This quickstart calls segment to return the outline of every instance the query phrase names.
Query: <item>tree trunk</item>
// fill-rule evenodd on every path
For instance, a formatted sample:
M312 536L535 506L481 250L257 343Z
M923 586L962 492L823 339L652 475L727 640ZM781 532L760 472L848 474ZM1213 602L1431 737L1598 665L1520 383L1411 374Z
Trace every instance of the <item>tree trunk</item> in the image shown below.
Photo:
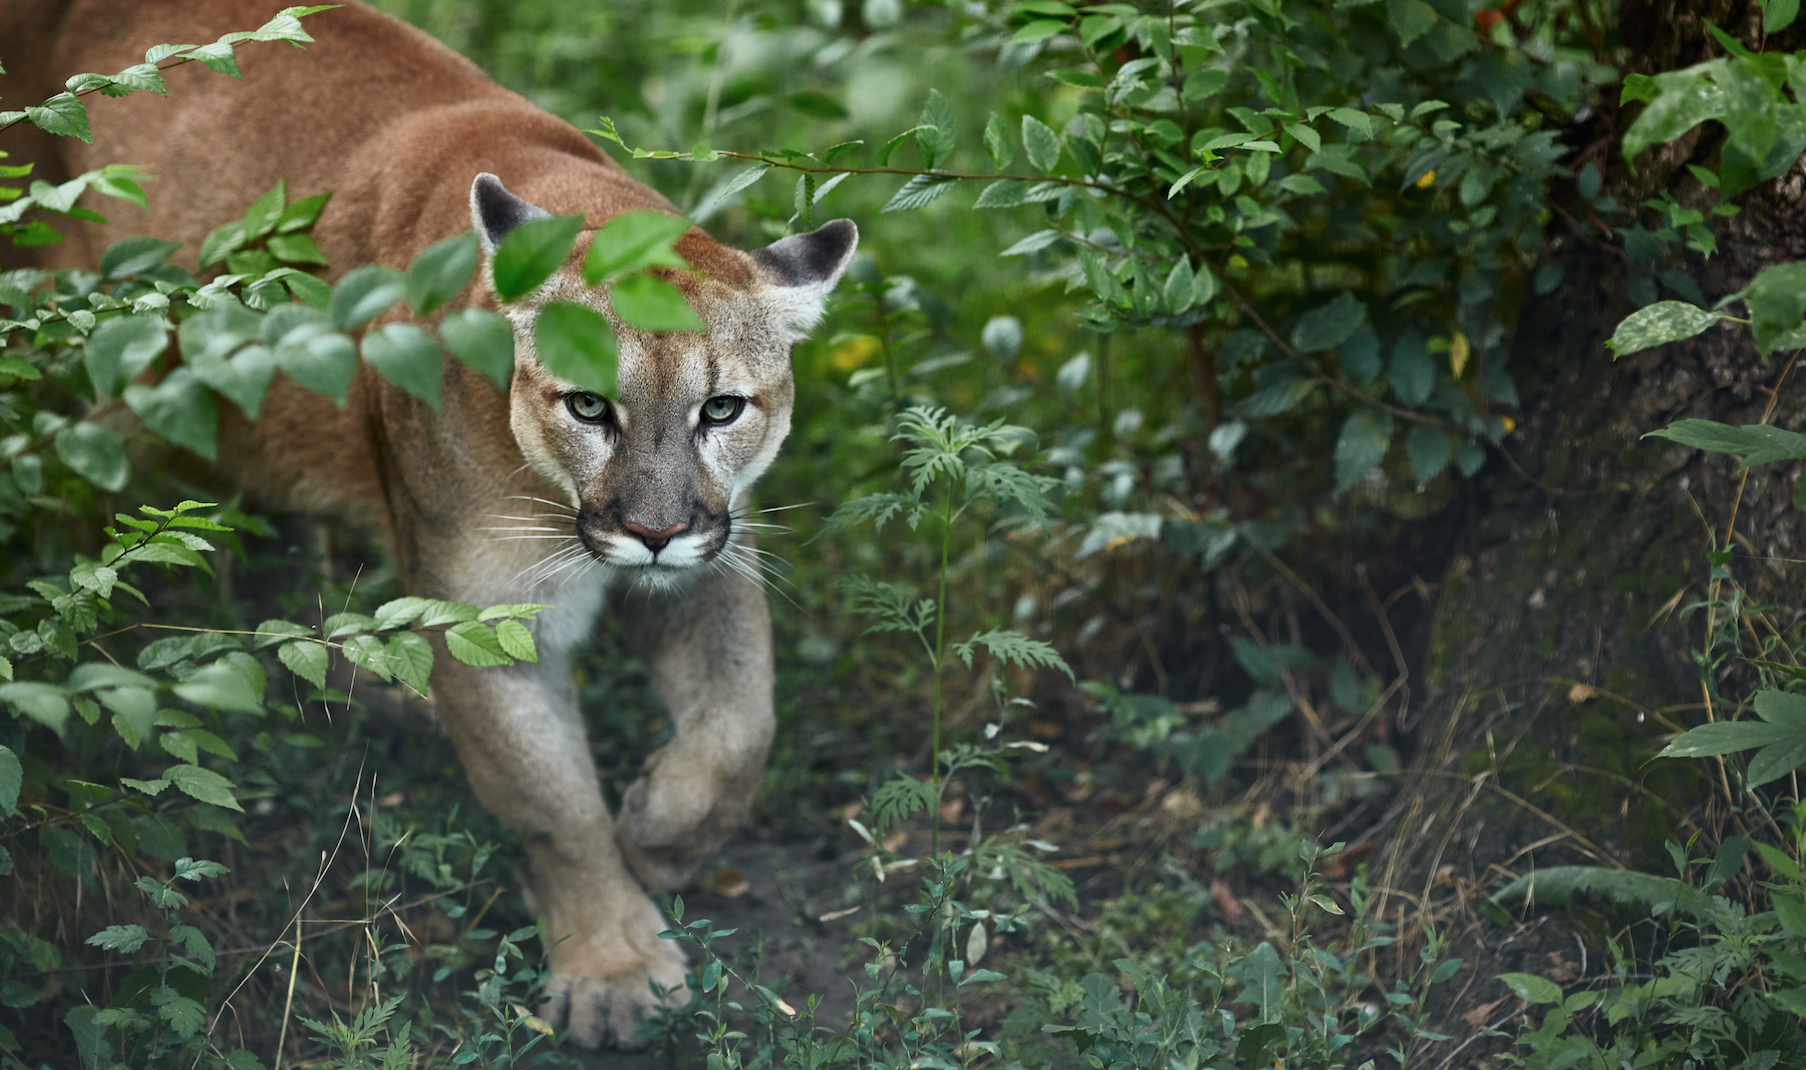
M1603 343L1633 306L1627 295L1630 268L1613 240L1576 213L1554 245L1566 279L1551 295L1528 299L1518 325L1513 363L1527 399L1520 426L1475 487L1481 501L1468 552L1453 555L1421 653L1418 751L1370 871L1387 893L1384 910L1409 943L1424 922L1466 918L1461 951L1478 969L1454 1016L1505 994L1492 975L1509 969L1559 975L1587 954L1555 925L1530 938L1524 925L1505 931L1457 907L1488 895L1513 876L1557 864L1595 864L1673 873L1662 844L1705 828L1707 843L1744 830L1726 805L1729 786L1713 763L1650 759L1672 733L1727 714L1724 704L1748 696L1752 680L1734 657L1714 680L1710 714L1696 659L1710 624L1726 618L1697 604L1732 593L1733 583L1710 581L1707 551L1733 544L1729 574L1750 605L1779 601L1766 622L1783 635L1800 623L1806 513L1792 504L1801 465L1766 465L1741 476L1735 459L1640 436L1682 418L1701 417L1732 424L1806 425L1806 371L1787 372L1799 353L1760 357L1745 326L1722 323L1698 337L1614 361ZM1681 265L1714 301L1772 264L1806 258L1805 171L1795 171L1739 198L1742 214L1716 223L1720 254ZM1736 27L1749 21L1721 0L1627 3L1620 17L1636 71L1672 70L1708 57L1703 20ZM1616 153L1616 136L1588 158L1610 167L1608 185L1629 206L1666 186L1688 205L1711 201L1683 164L1715 164L1717 127L1660 150L1632 176ZM1623 131L1610 108L1599 120L1606 137ZM1454 1019L1442 1031L1464 1038L1475 1030ZM1589 971L1596 975L1603 957L1594 942Z

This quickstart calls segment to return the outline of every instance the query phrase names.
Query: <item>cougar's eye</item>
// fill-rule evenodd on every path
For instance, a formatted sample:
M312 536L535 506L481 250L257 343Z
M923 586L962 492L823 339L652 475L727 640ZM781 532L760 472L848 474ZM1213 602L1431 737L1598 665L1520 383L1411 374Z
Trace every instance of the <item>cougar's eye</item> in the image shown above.
M723 395L708 399L701 408L701 416L705 423L716 425L724 425L732 422L742 413L745 405L745 399L737 396Z
M573 393L567 397L567 405L572 414L579 420L589 423L601 423L608 413L608 402L600 396L585 392Z

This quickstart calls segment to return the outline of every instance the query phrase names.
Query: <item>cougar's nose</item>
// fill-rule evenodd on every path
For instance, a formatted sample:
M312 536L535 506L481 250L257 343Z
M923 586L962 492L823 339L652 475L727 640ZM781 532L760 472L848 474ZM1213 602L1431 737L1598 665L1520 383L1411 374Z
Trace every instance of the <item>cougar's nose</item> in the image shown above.
M656 532L637 522L627 521L622 525L625 529L638 537L647 548L655 552L663 549L674 536L686 530L689 526L687 522L678 522Z

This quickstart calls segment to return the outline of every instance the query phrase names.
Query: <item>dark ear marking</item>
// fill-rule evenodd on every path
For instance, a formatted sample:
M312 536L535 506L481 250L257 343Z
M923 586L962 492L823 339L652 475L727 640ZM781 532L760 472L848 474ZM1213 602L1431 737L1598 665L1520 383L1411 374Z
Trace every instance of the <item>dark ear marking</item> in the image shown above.
M858 234L855 224L849 219L839 219L827 223L811 232L789 236L763 248L751 252L750 257L780 286L831 290L846 269L857 246Z
M550 213L508 192L498 177L489 173L480 173L474 180L470 194L470 203L472 223L485 252L492 253L508 233L523 223L536 219L549 217Z

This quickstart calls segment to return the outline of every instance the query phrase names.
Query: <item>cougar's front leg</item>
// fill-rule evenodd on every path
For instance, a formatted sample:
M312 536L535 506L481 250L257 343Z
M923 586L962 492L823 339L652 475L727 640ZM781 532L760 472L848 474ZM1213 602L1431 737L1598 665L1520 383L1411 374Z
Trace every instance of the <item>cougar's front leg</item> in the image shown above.
M658 909L624 866L590 755L566 656L543 647L541 663L478 669L458 664L439 647L431 694L483 805L519 831L529 857L528 891L551 936L552 997L544 1011L557 1026L568 1022L576 1041L590 1048L608 1042L620 1047L633 1047L639 1025L660 1003L652 982L683 1000L684 957L675 943L656 936L667 927Z
M654 684L674 723L675 739L650 757L638 780L624 794L617 839L629 865L648 889L674 889L744 821L761 784L775 724L773 709L774 674L769 611L761 588L738 574L726 572L703 577L680 593L654 597L649 605L636 596L621 599L625 628L649 666Z

